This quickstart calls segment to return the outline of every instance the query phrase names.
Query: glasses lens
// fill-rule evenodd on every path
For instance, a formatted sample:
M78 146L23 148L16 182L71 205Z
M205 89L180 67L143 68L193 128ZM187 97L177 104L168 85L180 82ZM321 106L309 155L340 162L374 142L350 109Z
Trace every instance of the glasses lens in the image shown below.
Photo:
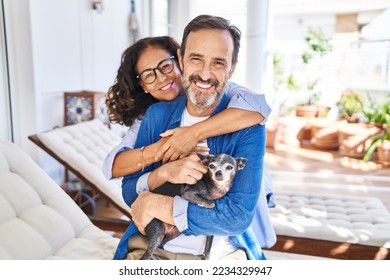
M157 78L156 73L156 69L163 74L168 74L172 72L174 68L174 62L172 57L160 61L160 62L155 69L148 69L143 71L139 76L139 77L144 83L149 84L153 83L156 79Z
M148 83L152 83L154 82L156 78L156 74L155 74L154 70L147 70L143 72L142 72L140 76L140 79L145 83L150 84Z
M168 74L172 71L174 67L174 63L172 59L170 58L162 61L161 61L157 68L158 68L159 71L164 74Z

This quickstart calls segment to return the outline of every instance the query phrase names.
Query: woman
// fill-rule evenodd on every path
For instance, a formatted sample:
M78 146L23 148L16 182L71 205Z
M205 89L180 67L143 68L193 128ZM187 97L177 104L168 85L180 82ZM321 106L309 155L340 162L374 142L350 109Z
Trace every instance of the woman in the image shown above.
M201 152L208 152L207 148L196 146L204 139L215 136L236 131L265 121L271 111L263 95L256 94L231 82L228 83L226 91L230 99L228 109L204 121L189 127L183 127L165 132L160 141L140 149L133 149L143 115L149 106L155 103L173 100L179 95L184 94L181 81L181 75L177 60L177 50L179 46L175 40L167 36L142 39L126 49L122 56L121 62L114 85L110 88L106 102L111 122L129 126L129 130L119 145L108 154L104 162L103 172L108 179L119 178L138 171L148 165L161 160L168 163L164 164L163 168L169 168L169 161L183 157L195 150ZM264 211L268 211L265 197L272 193L270 183L263 188L261 200L258 211L255 215L257 219L263 220ZM257 235L261 247L269 247L273 245L275 237L265 236L260 228Z

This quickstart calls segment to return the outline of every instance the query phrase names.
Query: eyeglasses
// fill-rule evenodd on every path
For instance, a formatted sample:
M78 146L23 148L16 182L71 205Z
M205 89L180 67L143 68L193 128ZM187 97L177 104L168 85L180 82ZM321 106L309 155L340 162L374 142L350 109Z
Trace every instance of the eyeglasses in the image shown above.
M157 79L157 75L156 70L163 74L168 74L172 72L174 68L174 56L165 59L159 62L156 68L150 68L143 71L135 78L142 80L145 84L149 84L153 83Z

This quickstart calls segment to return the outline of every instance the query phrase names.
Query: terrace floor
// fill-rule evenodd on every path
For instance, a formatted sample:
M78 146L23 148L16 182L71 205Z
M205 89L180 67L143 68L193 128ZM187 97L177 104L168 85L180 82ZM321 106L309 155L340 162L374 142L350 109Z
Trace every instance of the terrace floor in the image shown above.
M297 191L308 191L325 192L333 194L341 194L363 196L370 196L379 198L390 211L390 168L382 166L374 162L365 162L362 160L342 156L337 151L327 150L320 150L309 147L294 146L281 143L278 143L274 149L268 149L265 157L265 161L271 173L275 193L279 189L287 189Z

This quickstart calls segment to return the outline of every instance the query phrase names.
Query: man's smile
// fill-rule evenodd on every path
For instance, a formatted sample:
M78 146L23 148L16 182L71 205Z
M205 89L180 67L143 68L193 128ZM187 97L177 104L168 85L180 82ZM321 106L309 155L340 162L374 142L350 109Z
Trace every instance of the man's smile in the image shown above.
M210 89L212 86L211 84L207 83L202 83L199 81L195 81L195 85L200 88L206 90Z

